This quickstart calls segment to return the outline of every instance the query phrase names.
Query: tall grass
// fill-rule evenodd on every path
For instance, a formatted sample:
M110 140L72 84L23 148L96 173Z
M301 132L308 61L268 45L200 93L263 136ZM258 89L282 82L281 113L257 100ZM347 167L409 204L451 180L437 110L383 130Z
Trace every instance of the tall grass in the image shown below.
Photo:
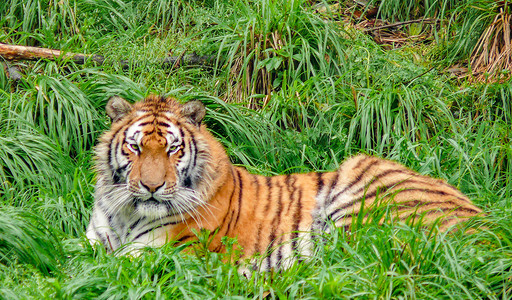
M368 2L367 7L371 7L373 6L378 8L378 17L391 21L405 21L413 19L432 18L437 18L441 19L445 18L450 11L451 10L469 2L468 0L463 1L455 0L416 0L412 1L394 0L372 0Z
M16 0L12 1L3 1L0 5L0 11L4 12L1 22L2 26L13 30L8 39L14 39L20 44L31 46L36 46L40 45L52 48L67 48L67 43L79 43L80 33L78 25L76 5L75 1L45 1L37 0L19 1Z
M227 73L228 82L226 92L223 96L230 100L237 102L247 102L249 98L250 106L257 107L266 104L271 93L278 90L283 86L298 80L305 81L308 77L329 76L340 76L344 71L344 50L348 43L338 33L341 28L337 28L330 23L326 22L306 9L307 1L290 1L278 2L265 0L254 2L238 0L233 3L233 12L226 18L215 18L215 25L210 28L205 38L206 43L216 45L217 65L223 67Z
M9 208L0 210L0 263L6 265L12 265L18 263L25 263L34 267L45 275L56 275L59 271L58 265L63 256L63 250L59 240L58 232L46 223L44 219L32 213L19 209Z

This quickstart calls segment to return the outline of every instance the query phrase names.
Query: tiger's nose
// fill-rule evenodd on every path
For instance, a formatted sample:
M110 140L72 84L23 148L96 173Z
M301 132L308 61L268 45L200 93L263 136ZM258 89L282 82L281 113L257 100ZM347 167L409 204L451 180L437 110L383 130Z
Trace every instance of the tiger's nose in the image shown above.
M164 182L146 182L140 181L140 184L147 190L152 193L154 193L159 189L166 183Z

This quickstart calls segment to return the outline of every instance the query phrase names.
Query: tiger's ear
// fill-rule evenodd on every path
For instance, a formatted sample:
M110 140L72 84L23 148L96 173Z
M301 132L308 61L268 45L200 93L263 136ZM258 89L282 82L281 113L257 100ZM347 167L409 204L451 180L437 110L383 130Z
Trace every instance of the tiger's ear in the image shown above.
M197 101L191 101L184 104L181 110L181 114L191 123L198 126L200 125L206 113L204 105L199 101L195 100Z
M118 96L112 96L109 100L106 106L106 111L108 115L111 119L113 123L117 121L123 117L127 114L132 110L132 105L122 98Z

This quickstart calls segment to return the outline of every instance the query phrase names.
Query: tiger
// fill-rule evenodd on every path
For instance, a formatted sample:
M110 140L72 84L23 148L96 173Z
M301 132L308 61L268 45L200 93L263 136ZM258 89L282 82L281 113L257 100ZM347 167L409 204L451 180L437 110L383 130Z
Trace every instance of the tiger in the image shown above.
M394 217L399 221L421 218L423 224L432 224L442 231L459 226L463 221L483 213L463 193L443 180L421 175L396 162L373 156L361 154L345 159L337 171L288 174L268 177L249 173L246 169L232 164L223 146L209 131L203 122L206 112L205 106L198 100L181 103L173 97L151 95L133 105L119 96L110 97L106 106L106 112L112 121L111 128L101 136L95 150L95 163L96 181L93 209L86 235L91 244L99 243L109 252L124 251L137 254L145 247L159 247L169 243L183 244L196 242L198 231L210 232L208 250L221 253L227 252L223 236L236 239L244 260L251 260L253 270L266 271L284 269L311 256L314 240L338 227L349 232L356 217L363 213L364 218L382 201L396 206Z

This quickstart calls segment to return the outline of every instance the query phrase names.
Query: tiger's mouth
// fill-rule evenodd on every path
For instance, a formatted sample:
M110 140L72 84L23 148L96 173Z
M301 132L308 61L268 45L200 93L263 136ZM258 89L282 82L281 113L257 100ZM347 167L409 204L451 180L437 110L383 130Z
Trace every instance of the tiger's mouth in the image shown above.
M159 196L156 197L152 195L147 198L143 196L142 197L138 195L133 197L131 203L135 214L142 216L151 218L174 217L182 218L188 214L197 212L197 208L203 205L200 199L192 193L175 193L164 195L162 200Z
M151 197L145 200L137 197L138 198L134 198L134 206L136 207L141 205L148 206L154 206L163 205L165 204L161 201L153 197Z

